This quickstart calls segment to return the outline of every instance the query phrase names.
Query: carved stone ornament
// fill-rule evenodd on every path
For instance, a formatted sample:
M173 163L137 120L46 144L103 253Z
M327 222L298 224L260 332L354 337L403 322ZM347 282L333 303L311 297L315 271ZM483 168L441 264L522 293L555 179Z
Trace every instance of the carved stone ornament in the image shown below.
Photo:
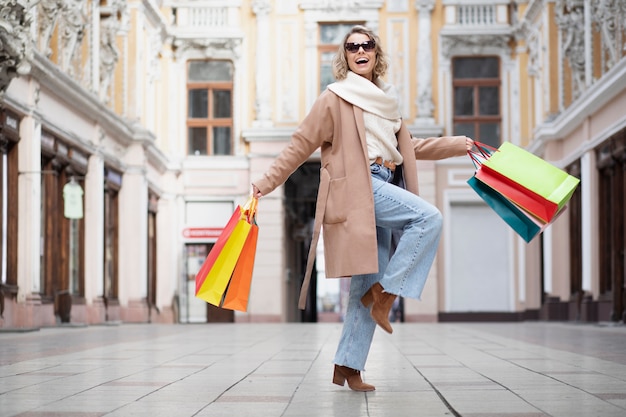
M591 11L592 21L596 23L596 29L601 36L602 64L603 71L605 72L612 68L622 57L622 51L626 50L626 40L624 36L624 31L626 31L626 3L622 0L604 0L591 3Z
M100 6L100 63L99 67L100 79L100 97L106 103L110 103L110 98L109 89L117 62L119 61L120 53L117 46L117 36L123 25L127 14L127 6L125 0L110 0L108 6Z
M573 97L576 99L585 88L585 46L584 3L579 0L557 0L555 20L562 33L562 41L560 46L563 55L569 63L572 73L572 77L574 82L573 89Z
M39 0L3 0L0 4L0 96L4 94L12 79L20 75L24 75L30 72L30 62L33 58L33 53L32 40L30 34L30 29L32 21L32 10Z
M87 2L84 0L65 0L63 6L61 13L61 23L60 28L61 32L61 57L60 66L70 75L74 75L74 69L72 66L73 61L79 49L85 33L85 29L87 22L87 15L85 9Z
M441 52L443 57L450 58L454 55L462 52L466 54L479 55L489 53L495 49L508 52L510 48L509 43L509 36L499 35L447 35L442 37L442 47Z
M268 15L271 11L272 9L269 0L255 0L252 4L252 9L255 15Z
M543 48L541 41L541 30L535 25L527 21L523 21L518 26L515 33L516 40L524 39L528 53L528 72L531 77L538 77L542 71L542 67L540 59L540 53Z
M39 42L39 50L43 52L46 57L50 57L52 50L50 47L50 39L59 14L63 6L63 0L41 0L39 4L37 16L38 18Z
M207 58L226 58L236 60L240 58L241 54L241 49L242 39L238 38L230 38L226 39L199 39L189 40L177 39L174 43L176 58L179 59L185 55L188 51L199 51Z

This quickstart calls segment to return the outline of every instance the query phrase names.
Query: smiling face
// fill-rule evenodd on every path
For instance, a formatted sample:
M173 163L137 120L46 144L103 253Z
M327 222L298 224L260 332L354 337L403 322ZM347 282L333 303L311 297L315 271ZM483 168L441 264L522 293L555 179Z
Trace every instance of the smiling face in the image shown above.
M351 71L372 81L373 77L373 73L376 63L376 49L372 49L371 51L365 51L363 47L359 47L356 52L351 52L346 50L346 58L349 68ZM351 44L353 43L360 44L370 41L370 37L368 35L361 33L354 33L349 36L346 43Z

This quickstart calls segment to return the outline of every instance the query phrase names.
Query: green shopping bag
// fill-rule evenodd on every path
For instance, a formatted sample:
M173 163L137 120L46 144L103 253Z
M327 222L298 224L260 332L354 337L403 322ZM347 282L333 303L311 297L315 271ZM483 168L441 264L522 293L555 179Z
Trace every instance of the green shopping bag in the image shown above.
M482 165L487 168L499 173L522 186L557 204L561 208L571 197L578 185L580 180L529 152L509 142L505 142Z

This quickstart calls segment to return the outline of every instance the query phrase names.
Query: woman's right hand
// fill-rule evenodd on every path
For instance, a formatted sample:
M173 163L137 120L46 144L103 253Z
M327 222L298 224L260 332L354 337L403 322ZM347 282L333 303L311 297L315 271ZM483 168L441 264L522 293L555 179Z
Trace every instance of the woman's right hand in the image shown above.
M252 184L252 193L253 197L257 198L261 198L263 195L256 186L257 185Z

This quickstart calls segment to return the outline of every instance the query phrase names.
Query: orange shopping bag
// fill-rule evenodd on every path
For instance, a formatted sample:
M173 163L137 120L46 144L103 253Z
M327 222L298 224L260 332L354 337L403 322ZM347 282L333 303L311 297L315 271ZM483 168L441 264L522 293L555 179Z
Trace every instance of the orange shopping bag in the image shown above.
M243 248L228 286L222 307L225 308L246 312L250 290L258 236L258 226L253 222L249 235Z
M220 246L215 245L207 257L207 267L200 270L196 277L196 297L216 306L221 306L222 299L251 230L258 200L251 197L243 208L239 207L218 239ZM228 228L234 218L237 219L232 229ZM201 270L207 272L204 276L200 274Z

